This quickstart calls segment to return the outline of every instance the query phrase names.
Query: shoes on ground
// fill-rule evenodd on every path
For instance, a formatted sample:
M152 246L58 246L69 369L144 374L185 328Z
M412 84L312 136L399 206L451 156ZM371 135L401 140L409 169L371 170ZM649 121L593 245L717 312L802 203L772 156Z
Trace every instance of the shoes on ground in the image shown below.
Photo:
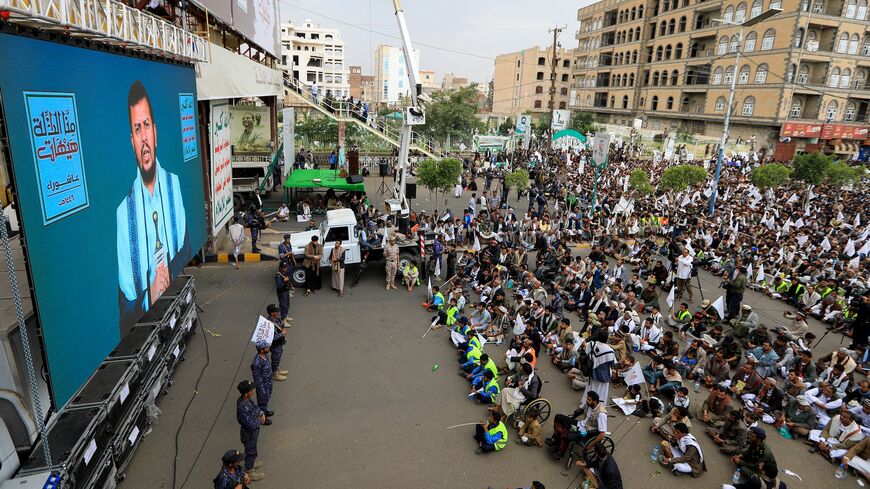
M257 481L261 480L265 478L265 474L261 472L254 470L249 470L251 471L246 471L246 472L248 476L251 481Z

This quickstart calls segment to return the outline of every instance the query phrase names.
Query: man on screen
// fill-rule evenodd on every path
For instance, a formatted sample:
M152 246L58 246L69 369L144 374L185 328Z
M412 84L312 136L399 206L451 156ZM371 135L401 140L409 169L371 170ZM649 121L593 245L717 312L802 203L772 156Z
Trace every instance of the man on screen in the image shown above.
M117 230L117 242L121 315L136 312L145 312L170 285L171 277L179 273L190 256L181 185L178 176L162 168L156 157L158 134L151 101L141 81L135 81L128 92L128 107L131 143L138 169L132 186L116 210Z

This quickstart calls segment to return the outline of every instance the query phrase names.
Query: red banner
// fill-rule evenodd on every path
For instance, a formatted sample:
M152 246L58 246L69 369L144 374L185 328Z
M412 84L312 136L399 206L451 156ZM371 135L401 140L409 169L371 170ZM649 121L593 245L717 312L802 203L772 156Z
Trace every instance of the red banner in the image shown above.
M870 132L870 127L866 126L860 126L841 124L824 124L820 137L827 140L836 139L863 140L868 139L868 132Z
M806 138L816 138L821 136L823 125L822 123L804 123L788 122L782 125L781 136L786 136Z

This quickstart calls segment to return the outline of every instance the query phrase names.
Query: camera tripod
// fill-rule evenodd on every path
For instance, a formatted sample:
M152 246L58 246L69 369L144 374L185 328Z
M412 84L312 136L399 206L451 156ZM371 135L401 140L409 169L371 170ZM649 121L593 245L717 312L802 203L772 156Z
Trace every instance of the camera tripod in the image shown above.
M377 192L378 195L385 195L388 191L388 187L385 183L385 178L382 174L382 180L376 192Z

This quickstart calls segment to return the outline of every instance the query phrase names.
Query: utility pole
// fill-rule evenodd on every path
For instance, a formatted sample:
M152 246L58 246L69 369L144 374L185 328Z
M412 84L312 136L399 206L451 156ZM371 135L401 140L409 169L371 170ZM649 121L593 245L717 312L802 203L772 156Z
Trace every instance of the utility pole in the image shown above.
M552 121L555 115L556 105L555 106L556 85L556 71L558 64L557 40L559 33L567 27L567 25L560 27L557 26L547 31L552 32L553 36L552 50L551 69L550 79L551 79L550 95L551 121L550 131L552 131ZM548 148L552 149L552 133L548 143Z

